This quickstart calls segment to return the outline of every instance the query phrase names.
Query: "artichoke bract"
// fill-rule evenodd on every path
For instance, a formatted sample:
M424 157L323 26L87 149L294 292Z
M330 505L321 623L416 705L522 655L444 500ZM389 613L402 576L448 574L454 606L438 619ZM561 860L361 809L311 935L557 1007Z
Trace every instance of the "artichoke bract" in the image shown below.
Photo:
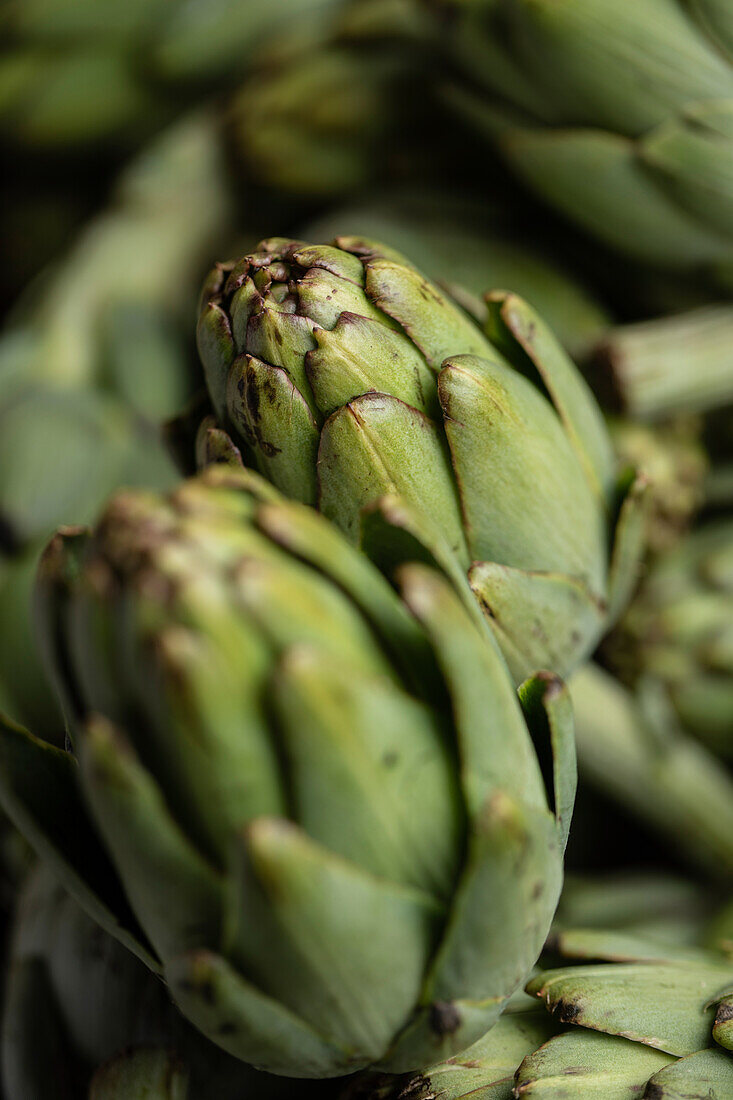
M133 491L114 498L93 534L62 532L50 545L39 574L39 614L68 718L74 753L54 749L7 722L0 743L0 787L7 810L93 916L165 977L178 1008L211 1040L256 1067L291 1076L330 1077L375 1063L400 1072L470 1045L492 1024L539 954L556 904L575 779L571 717L565 689L552 673L536 674L517 692L490 629L474 604L462 602L444 573L424 562L405 563L396 575L402 599L379 571L316 511L285 499L254 473L218 467L165 496Z
M205 285L197 339L217 423L205 421L198 438L199 463L240 455L287 495L317 508L354 542L379 557L400 558L405 544L436 561L465 588L465 579L490 618L517 682L540 666L564 673L584 659L625 601L641 542L637 485L627 475L618 489L613 452L599 411L582 377L539 317L515 294L489 294L487 336L467 313L394 250L357 238L337 238L334 245L310 245L275 237L235 264L216 266ZM235 447L221 442L221 428L229 430Z

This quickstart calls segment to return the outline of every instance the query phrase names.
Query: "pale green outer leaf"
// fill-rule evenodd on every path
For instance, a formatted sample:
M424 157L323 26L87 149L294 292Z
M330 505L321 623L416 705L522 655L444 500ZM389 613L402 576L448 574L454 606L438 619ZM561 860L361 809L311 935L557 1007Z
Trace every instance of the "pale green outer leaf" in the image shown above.
M533 384L494 355L491 359L454 355L444 365L439 378L439 392L472 558L506 564L524 570L572 573L600 595L605 592L606 566L605 526L603 512L554 408Z
M474 623L447 580L430 568L417 564L403 566L398 575L406 604L428 632L450 690L457 733L457 750L464 794L470 820L480 816L495 793L502 792L541 810L547 807L544 786L533 744L502 656L488 629L482 624Z
M547 1016L536 1011L505 1012L485 1035L461 1054L430 1067L409 1082L417 1092L418 1085L441 1100L463 1100L469 1096L477 1100L511 1100L515 1070L522 1059L548 1040L554 1032L553 1023Z
M590 483L599 496L609 504L615 467L614 457L610 438L600 410L586 382L541 316L526 302L516 295L496 290L487 296L489 315L488 330L500 349L517 369L530 376L535 370L542 385L547 391L561 419Z
M559 842L563 852L567 843L577 787L577 767L572 709L568 690L564 683L551 673L540 672L523 684L519 690L520 701L535 745L540 753L545 746L552 760L552 808L558 828Z
M605 605L579 578L554 573L530 572L491 562L477 562L469 569L469 583L500 644L515 682L521 682L538 668L548 667L562 675L582 661L603 630Z
M285 653L274 676L272 696L282 743L288 762L288 787L296 818L310 838L361 867L392 882L421 889L448 902L457 870L462 833L462 806L457 786L455 761L445 727L428 708L386 679L359 675L347 662L308 646L296 646Z
M361 548L386 576L391 577L401 564L420 562L435 568L449 578L455 591L474 621L483 632L486 627L484 616L472 594L465 572L442 536L426 519L423 513L398 496L388 494L361 511Z
M158 953L164 961L182 952L217 940L222 920L222 878L201 856L173 818L154 779L141 765L123 736L102 719L95 719L86 729L81 740L81 759L87 796L98 827L125 886L125 891Z
M710 1049L697 1052L676 1062L654 1074L650 1080L647 1095L654 1100L724 1100L733 1095L733 1059L724 1051Z
M669 1055L623 1038L578 1030L573 1030L553 1038L538 1050L524 1059L516 1074L515 1097L519 1100L601 1100L639 1100L650 1076L677 1060Z
M616 1034L679 1056L687 1055L711 1044L714 1015L709 1002L733 979L733 964L701 962L604 964L567 968L543 973L528 983L527 990L543 999L549 1010L557 1013L560 1020L612 1034Z
M538 957L557 903L561 882L561 859L554 823L545 813L514 805L508 796L497 794L486 808L471 837L464 872L455 897L442 944L428 979L428 988L439 1001L455 999L480 1002L483 992L502 999L513 993Z
M555 823L546 812L528 810L514 804L508 796L497 793L474 828L462 876L440 948L429 973L424 998L433 1002L416 1015L380 1065L391 1072L404 1072L432 1056L446 1056L469 1045L495 1023L509 995L515 990L539 954L557 902L561 881L561 859Z
M176 1004L191 1023L216 1044L243 1061L268 1072L288 1074L296 1063L303 1077L321 1077L335 1074L334 1066L348 1064L349 1052L323 1038L276 999L268 997L246 980L221 956L202 951L172 959L166 967L165 976Z
M321 512L341 528L353 543L359 541L361 509L385 495L397 495L416 511L435 538L440 539L465 567L469 563L459 502L448 455L440 432L434 423L422 414L392 397L379 394L367 394L353 401L329 418L322 431L318 467Z
M145 739L138 742L138 751L145 756L172 813L184 822L189 835L220 868L227 864L231 834L261 813L284 813L286 801L282 786L279 761L262 701L270 659L268 647L249 622L229 615L214 630L194 629L172 622L155 636L151 651L145 636L140 647L145 655L138 669L138 699L146 708L148 722ZM212 619L222 609L212 608Z
M234 854L226 926L227 954L239 964L245 976L337 1046L347 1049L349 1057L333 1064L333 1075L377 1060L388 1047L393 1035L403 1026L419 996L430 952L443 920L442 910L430 896L376 877L311 840L300 828L281 819L260 818L245 831L239 851Z
M393 681L397 680L393 669L369 624L354 607L344 593L325 576L293 558L283 558L279 561L258 560L254 558L241 560L234 578L234 592L241 608L249 614L245 629L254 627L261 638L278 652L294 645L312 645L333 656L349 662L361 675L385 677Z
M646 479L643 474L635 475L631 473L626 479L628 486L623 494L618 514L611 553L608 580L608 606L605 626L607 630L615 623L631 597L638 578L645 546L645 524L649 496Z
M257 524L273 541L335 581L361 611L398 667L402 668L408 680L416 679L418 685L433 680L438 674L433 654L421 630L385 578L373 568L361 552L348 546L333 527L322 523L316 514L285 501L262 505L257 512Z

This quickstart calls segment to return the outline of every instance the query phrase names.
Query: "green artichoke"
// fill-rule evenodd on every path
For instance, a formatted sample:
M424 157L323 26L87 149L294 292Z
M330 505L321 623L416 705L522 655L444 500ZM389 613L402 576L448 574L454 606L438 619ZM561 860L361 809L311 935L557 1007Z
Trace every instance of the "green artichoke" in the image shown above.
M240 76L248 60L286 25L307 27L325 18L345 0L280 0L276 8L266 0L211 0L203 5L177 0L137 0L123 6L104 0L3 0L0 8L3 48L0 54L0 132L14 143L35 148L57 150L101 144L128 145L147 137L201 97L202 90L229 86Z
M467 1046L487 1030L539 955L559 894L564 843L574 791L574 751L567 695L554 675L539 672L516 693L493 636L473 602L463 603L440 570L412 561L395 575L404 603L384 577L327 522L310 509L285 500L255 474L216 467L166 497L135 491L115 497L94 534L60 533L50 545L38 576L42 632L65 703L74 755L48 746L7 722L0 743L0 785L7 810L36 846L60 867L70 889L93 916L165 977L178 1008L210 1039L245 1061L283 1075L329 1077L374 1063L402 1070ZM548 764L553 793L547 794L539 759Z
M549 203L596 238L643 261L678 268L731 268L733 253L733 21L726 0L562 0L447 0L451 29L443 33L465 82L451 94L456 105L484 131L518 175Z
M67 894L47 867L39 864L30 875L19 898L5 984L2 1029L2 1081L5 1100L119 1100L205 1100L239 1100L249 1092L264 1100L301 1094L305 1100L309 1086L257 1073L209 1043L181 1017L169 1001L165 988L142 963L91 920Z
M342 4L322 33L281 33L266 50L260 50L245 79L233 95L227 114L227 134L243 178L266 189L305 200L325 200L383 183L385 176L398 177L408 171L419 174L430 147L438 105L427 106L429 66L426 47L428 21L415 0L363 0Z
M642 534L638 484L626 473L617 486L611 443L589 389L539 317L518 297L500 292L488 296L488 337L459 306L394 250L355 238L338 238L333 246L272 239L235 264L216 266L205 285L197 339L216 420L205 422L199 436L199 462L240 455L289 496L318 508L356 543L391 563L403 553L433 558L461 586L467 581L492 623L517 682L539 666L565 673L586 656L624 603L633 579ZM221 428L230 430L235 446L222 442Z
M733 521L727 520L699 529L655 562L619 625L604 647L604 661L625 681L633 686L641 680L652 680L662 685L683 727L704 740L718 753L733 761Z
M117 178L109 204L83 226L68 250L37 284L32 284L10 316L0 344L0 396L4 397L8 379L48 386L93 386L114 392L151 421L170 415L192 391L185 346L179 334L195 299L202 261L216 246L232 218L232 200L225 179L223 155L216 129L216 113L202 109L179 120L133 157ZM64 515L57 523L78 518Z

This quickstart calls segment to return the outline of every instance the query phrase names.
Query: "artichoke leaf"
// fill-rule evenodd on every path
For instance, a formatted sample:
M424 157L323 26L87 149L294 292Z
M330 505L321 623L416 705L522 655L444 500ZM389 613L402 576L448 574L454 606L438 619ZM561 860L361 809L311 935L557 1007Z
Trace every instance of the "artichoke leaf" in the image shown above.
M322 1036L277 1000L264 994L248 981L221 956L207 951L200 951L174 957L166 966L165 976L175 1002L185 1017L213 1042L234 1056L258 1069L275 1074L288 1074L296 1064L302 1076L317 1078L333 1074L334 1063L348 1065L349 1051Z
M275 997L336 1046L348 1048L355 1067L375 1062L387 1048L393 1034L403 1026L417 1000L432 946L444 915L440 905L426 893L387 881L340 857L309 838L298 826L279 818L259 818L246 829L233 856L226 924L227 954L239 963L245 976L271 997ZM339 1067L345 1072L350 1068L347 1061Z
M572 1030L551 1039L522 1062L515 1076L515 1096L520 1100L560 1100L568 1095L568 1089L585 1100L637 1100L643 1093L649 1077L677 1061L672 1056L621 1037Z
M495 290L485 296L488 308L487 330L493 342L514 367L530 378L537 378L553 404L566 430L578 458L585 468L587 478L595 491L609 503L613 485L615 462L610 440L599 408L588 386L546 323L529 304L515 294Z
M223 881L221 877L193 846L172 817L152 777L141 765L120 732L103 719L94 719L88 724L81 741L81 763L91 810L109 849L134 910L138 913L160 957L165 960L203 943L215 942L221 935Z
M71 894L94 920L154 970L161 969L154 953L131 912L121 883L108 857L97 840L95 829L80 788L78 764L72 755L40 740L0 714L0 797L4 810L29 841L40 856L48 861Z
M577 578L561 574L526 571L490 562L476 562L469 571L469 583L505 655L515 682L520 683L539 667L548 666L562 674L577 665L589 648L589 639L599 638L604 627L605 605Z

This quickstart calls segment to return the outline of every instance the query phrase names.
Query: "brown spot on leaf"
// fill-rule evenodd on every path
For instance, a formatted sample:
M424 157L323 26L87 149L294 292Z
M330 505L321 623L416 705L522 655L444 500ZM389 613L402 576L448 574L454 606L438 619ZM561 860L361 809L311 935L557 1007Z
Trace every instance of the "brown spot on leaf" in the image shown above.
M564 999L559 999L555 1005L553 1011L561 1022L566 1023L573 1023L577 1021L582 1014L582 1008L577 1003L565 1001Z
M458 1029L461 1023L461 1014L453 1002L434 1002L429 1008L429 1026L434 1033L440 1036L450 1035Z

